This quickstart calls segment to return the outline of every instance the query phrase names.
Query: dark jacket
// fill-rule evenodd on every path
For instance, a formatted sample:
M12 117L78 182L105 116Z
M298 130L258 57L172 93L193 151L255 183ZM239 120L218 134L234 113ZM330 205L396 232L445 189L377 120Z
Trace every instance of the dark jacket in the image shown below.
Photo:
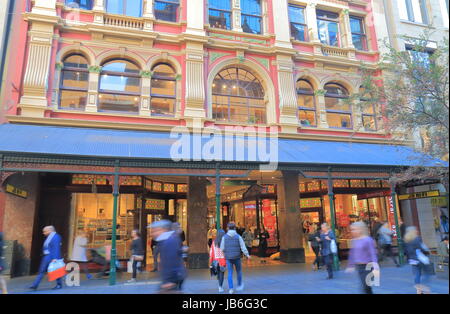
M182 257L182 245L180 237L174 232L170 237L165 240L158 242L158 246L160 254L161 274L163 284L164 283L178 283L186 278L186 271L184 265Z
M321 241L321 254L322 256L326 256L332 254L330 247L331 245L331 240L336 240L334 233L331 230L326 234L321 233L320 237ZM327 236L331 239L329 240L326 239Z
M268 232L266 231L264 231L259 234L260 246L263 247L267 247L267 241L270 236Z
M315 238L319 238L320 240L320 231L316 231L308 236L308 241L310 241L312 247L320 247L320 242Z
M406 254L408 258L408 260L419 261L417 255L417 250L421 250L424 254L428 254L429 252L428 248L424 245L421 238L420 237L416 237L413 241L406 243Z
M137 238L132 241L131 249L132 251L132 255L142 256L145 254L142 240L141 238Z

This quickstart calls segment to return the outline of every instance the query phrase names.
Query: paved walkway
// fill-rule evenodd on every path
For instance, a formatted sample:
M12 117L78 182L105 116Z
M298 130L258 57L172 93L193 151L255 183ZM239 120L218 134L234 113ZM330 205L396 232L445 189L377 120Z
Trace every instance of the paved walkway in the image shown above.
M241 294L360 294L358 279L356 274L348 274L343 271L337 272L334 280L326 280L326 271L312 271L310 264L278 264L265 266L244 268L244 277L245 289ZM130 278L129 274L119 272L116 286L109 286L107 279L86 280L84 274L80 287L68 287L52 292L51 287L55 284L44 281L37 292L31 292L25 288L32 282L33 277L23 277L9 280L9 293L14 294L21 294L25 293L40 294L150 294L158 292L159 280L157 273L143 273L138 275L138 282L131 284L125 282ZM376 294L415 294L411 269L409 265L398 268L388 265L382 266L380 286L373 289ZM217 281L212 279L209 274L209 270L191 270L184 286L184 293L193 294L217 294ZM449 294L449 281L432 277L431 286L433 293ZM228 287L225 278L224 287Z

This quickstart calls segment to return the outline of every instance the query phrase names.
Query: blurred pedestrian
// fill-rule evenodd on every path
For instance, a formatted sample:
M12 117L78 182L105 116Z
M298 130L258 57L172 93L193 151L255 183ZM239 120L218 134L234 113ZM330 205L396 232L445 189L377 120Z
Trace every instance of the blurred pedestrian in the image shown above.
M389 225L387 221L385 221L378 231L379 238L378 241L381 250L380 259L379 257L380 263L384 258L385 256L389 257L393 260L394 264L398 267L400 267L400 265L395 256L392 250L392 238L393 232L390 230Z
M61 259L61 243L62 239L60 235L56 233L55 227L51 226L47 226L43 228L43 234L46 238L42 250L43 256L39 268L39 272L37 277L33 283L29 288L36 291L47 270L50 264L55 261ZM58 278L56 281L56 285L53 290L62 289L62 278Z
M188 246L184 245L184 243L186 239L184 230L182 229L180 224L178 222L174 222L172 225L172 230L179 236L181 241L182 257L185 264L186 265L187 265L188 255L188 250L189 250Z
M266 230L264 226L265 225L262 225L262 229L260 233L259 234L259 257L263 258L264 259L260 261L264 263L266 262L264 258L268 255L267 254L268 240L270 236L268 232Z
M247 228L243 233L243 235L242 236L246 247L249 254L250 256L251 254L252 247L253 245L254 235L250 228Z
M3 260L3 255L4 243L3 234L4 233L0 232L0 287L3 295L4 294L8 294L6 281L2 273L5 267L5 264Z
M172 222L165 220L164 220L154 222L150 225L152 237L158 242L158 246L160 257L160 271L162 282L160 289L161 293L180 292L182 289L182 285L186 277L186 269L185 269L182 257L182 243L179 235L172 230Z
M72 262L76 262L80 265L80 269L86 274L87 279L92 279L92 275L89 273L87 264L88 262L86 251L87 251L88 240L86 232L83 230L79 230L77 235L74 241L71 259Z
M242 273L241 252L250 259L250 256L248 252L242 237L237 234L236 229L236 225L232 222L228 224L228 231L225 236L223 236L220 247L223 252L226 259L228 274L228 279L229 293L232 294L234 293L233 277L233 267L236 269L238 285L235 291L241 291L245 288L242 279Z
M377 277L379 274L379 268L377 258L376 247L374 239L370 237L367 225L363 222L354 222L351 226L352 239L347 271L345 272L353 272L356 268L360 279L362 290L365 294L373 294L372 286L368 284L369 275L373 271Z
M132 276L131 280L127 281L130 283L136 282L137 274L138 269L141 269L142 264L144 260L145 251L144 250L143 242L140 235L139 231L135 229L136 230L133 230L131 234L132 238L131 249L131 254L132 272Z
M213 270L213 272L217 274L217 277L219 285L218 289L220 293L224 292L223 285L226 268L226 260L223 252L220 248L220 246L222 239L225 234L225 230L219 229L216 236L214 240L210 250L210 266Z
M212 225L209 229L207 234L208 242L208 247L210 248L212 244L213 240L216 236L217 232L217 229Z
M151 243L150 245L152 250L153 260L153 268L151 272L157 272L158 270L158 265L159 251L157 243L157 241L152 237Z
M414 277L414 287L416 288L417 294L426 294L430 293L430 288L426 284L428 283L431 272L431 268L432 266L427 255L429 254L429 250L425 244L422 241L418 234L417 227L411 226L406 228L406 232L404 237L406 248L406 252L408 259L409 264L411 265Z
M439 244L438 249L438 253L443 263L448 263L449 259L449 243L448 236L445 236Z
M313 225L312 233L308 235L308 240L315 255L315 259L312 266L313 270L320 270L321 266L320 244L320 242L316 239L320 239L320 233L319 226L316 224Z
M336 241L336 238L334 234L327 223L322 223L321 228L320 238L316 238L316 240L320 242L321 246L321 253L323 260L324 264L326 265L328 274L327 279L333 279L333 253L331 248L332 242L332 241Z

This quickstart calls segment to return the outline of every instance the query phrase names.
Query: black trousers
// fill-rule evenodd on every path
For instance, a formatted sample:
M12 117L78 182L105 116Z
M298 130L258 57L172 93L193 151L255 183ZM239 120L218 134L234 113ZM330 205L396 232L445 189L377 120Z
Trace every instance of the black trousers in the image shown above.
M355 266L358 273L360 280L361 284L361 288L364 294L373 294L373 292L372 287L367 284L367 279L372 270L371 269L367 270L366 269L367 265L365 264L359 264Z
M333 278L333 254L329 254L324 256L323 255L324 263L326 266L328 274L328 278Z
M381 261L383 260L385 256L390 257L396 265L398 265L398 261L397 261L395 256L392 250L392 248L391 244L383 244L381 248L381 255L379 259Z
M312 249L315 255L315 259L313 263L313 265L317 265L318 269L321 265L321 260L320 251L320 247L314 247L313 245Z
M132 278L135 279L136 279L137 275L137 266L139 262L140 261L133 260L132 267L133 272L132 274Z

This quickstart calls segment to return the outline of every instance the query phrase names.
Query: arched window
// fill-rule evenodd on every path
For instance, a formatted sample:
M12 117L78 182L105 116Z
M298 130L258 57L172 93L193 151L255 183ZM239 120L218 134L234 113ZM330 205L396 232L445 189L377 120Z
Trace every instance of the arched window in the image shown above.
M153 73L151 83L151 109L152 115L161 116L174 116L175 112L176 104L176 73L174 69L169 65L164 63L160 63L153 67L152 71Z
M100 78L99 98L98 107L99 111L118 112L138 113L139 109L141 85L140 70L138 66L132 62L124 59L115 59L105 62L102 66L102 70Z
M63 62L63 68L61 73L60 88L60 102L59 107L65 109L71 109L84 110L86 105L89 80L88 61L82 54L72 54L65 58Z
M179 0L154 0L154 14L156 18L156 19L161 20L173 22L177 22L178 18Z
M344 87L339 84L335 83L327 83L324 88L326 92L325 97L325 101L328 125L332 128L339 128L352 129L352 116L351 105L345 101L348 97L349 93Z
M242 30L247 33L258 34L262 34L262 7L261 0L241 0L241 20Z
M264 90L260 82L253 74L246 70L236 67L230 67L220 72L214 79L212 89L213 97L212 102L213 106L212 111L214 119L221 121L256 124L262 124L266 123L266 107L264 99Z
M376 114L376 106L370 101L371 97L366 91L362 85L359 90L361 110L362 112L362 122L363 126L366 131L376 131L377 129Z
M316 117L316 108L315 101L314 90L311 84L307 80L301 79L297 82L296 88L297 92L297 97L299 120L302 126L317 126Z
M66 0L65 2L68 7L81 9L88 10L92 10L92 6L93 0Z
M143 10L142 0L107 0L106 7L106 9L108 13L117 14L135 17L141 17L142 15L142 8Z

